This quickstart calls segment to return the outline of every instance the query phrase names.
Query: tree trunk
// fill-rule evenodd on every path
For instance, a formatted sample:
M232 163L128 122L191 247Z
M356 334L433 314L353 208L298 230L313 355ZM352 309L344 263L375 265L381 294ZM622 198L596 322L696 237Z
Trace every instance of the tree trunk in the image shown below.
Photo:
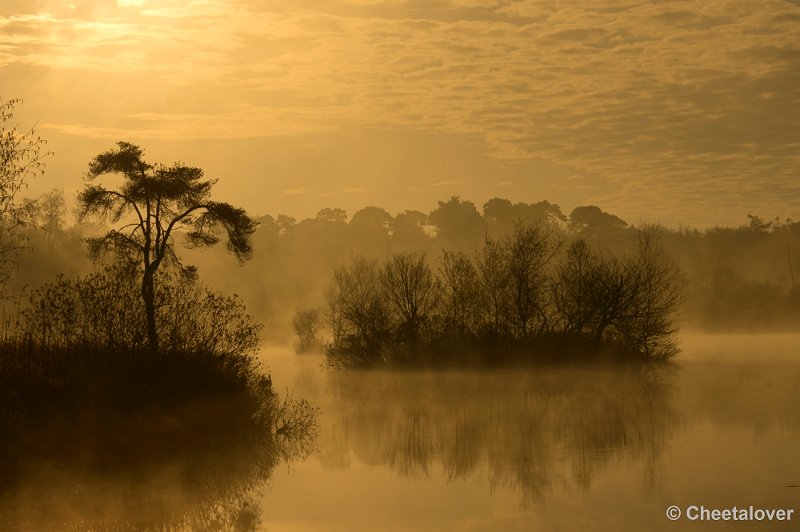
M154 275L152 271L146 269L143 276L142 287L142 294L145 310L147 326L148 344L150 349L157 353L159 349L156 326L155 309L155 290Z

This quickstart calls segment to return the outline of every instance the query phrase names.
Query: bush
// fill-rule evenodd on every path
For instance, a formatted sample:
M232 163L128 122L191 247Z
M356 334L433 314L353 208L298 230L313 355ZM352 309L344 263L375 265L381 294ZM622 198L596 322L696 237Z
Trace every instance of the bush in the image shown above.
M111 349L142 349L148 345L147 328L140 291L139 275L135 267L125 261L106 266L100 271L75 280L59 279L32 292L29 308L23 311L25 337L37 345L76 346L95 346ZM204 352L235 355L253 352L258 347L260 326L253 321L237 296L228 297L214 293L190 278L186 278L175 272L164 272L160 274L156 299L156 317L161 347L167 352Z
M322 317L319 311L315 309L298 310L293 317L292 322L293 329L298 339L294 346L295 353L306 353L318 350L322 348L323 344L322 340L318 337L323 326Z

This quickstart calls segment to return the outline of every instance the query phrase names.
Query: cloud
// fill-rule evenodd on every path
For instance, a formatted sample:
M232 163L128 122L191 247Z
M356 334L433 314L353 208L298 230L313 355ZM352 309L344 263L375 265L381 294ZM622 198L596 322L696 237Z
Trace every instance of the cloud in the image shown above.
M72 72L77 83L87 70L112 77L133 72L173 91L180 113L147 99L117 115L112 125L100 118L84 121L50 119L42 126L79 136L205 139L289 135L351 127L404 128L482 136L496 159L541 158L556 166L612 183L614 192L595 198L622 209L646 208L661 212L690 205L700 189L720 207L758 201L770 206L800 195L797 186L800 128L800 35L797 31L800 8L795 2L723 0L707 4L684 1L593 0L577 3L554 0L454 0L432 3L367 0L313 0L303 3L275 0L267 10L261 3L211 1L169 2L157 8L130 2L114 11L88 3L73 11L37 11L0 17L0 63ZM462 184L455 180L416 187L428 190ZM747 183L748 194L736 192Z
M459 180L445 180L443 181L439 181L422 185L418 185L407 187L407 190L420 191L427 191L437 189L444 189L463 186L463 182Z
M280 194L286 196L303 195L316 194L316 189L309 187L299 187L297 188L293 188L284 190L280 192Z

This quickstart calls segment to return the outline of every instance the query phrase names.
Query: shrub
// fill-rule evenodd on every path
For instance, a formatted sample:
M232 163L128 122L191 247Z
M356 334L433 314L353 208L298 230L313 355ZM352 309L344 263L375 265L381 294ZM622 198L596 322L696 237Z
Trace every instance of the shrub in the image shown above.
M129 263L119 262L106 266L100 271L75 280L59 279L36 290L31 294L29 307L23 311L25 337L37 345L90 345L113 349L142 349L148 344L146 319L143 311L137 269ZM161 272L156 297L156 318L162 347L165 352L184 352L201 351L219 354L240 354L253 352L258 346L260 326L253 321L237 296L228 297L214 293L194 280L173 272Z
M317 309L298 310L292 318L292 327L298 339L294 346L295 352L300 353L305 353L315 351L321 349L323 344L322 340L318 337L323 325L321 314Z

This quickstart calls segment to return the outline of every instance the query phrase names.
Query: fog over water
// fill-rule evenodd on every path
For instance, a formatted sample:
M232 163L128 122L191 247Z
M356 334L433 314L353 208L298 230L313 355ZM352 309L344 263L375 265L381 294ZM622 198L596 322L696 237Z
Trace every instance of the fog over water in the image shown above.
M278 391L287 390L320 408L317 437L289 456L264 439L242 444L236 429L198 446L187 440L168 453L163 442L131 439L129 448L148 447L139 462L120 462L89 445L84 459L74 459L74 445L62 440L71 462L25 462L5 469L4 491L0 491L0 520L8 530L358 530L671 530L728 530L731 522L669 522L664 513L668 506L686 507L795 509L800 469L797 451L800 440L800 362L797 358L800 334L756 335L689 335L682 338L683 351L672 364L643 366L602 364L444 370L329 370L320 354L297 355L283 346L263 349L258 358ZM747 530L790 530L794 522L739 523ZM197 411L201 425L210 411L207 404ZM122 431L110 417L105 422L108 432ZM174 423L165 418L150 418L149 426ZM184 425L195 418L181 414ZM81 441L80 431L68 438Z
M638 369L607 367L559 367L487 372L454 371L443 374L416 371L333 374L320 371L321 357L297 358L277 349L264 352L276 378L316 401L323 409L318 451L307 460L276 472L263 502L265 522L274 530L663 530L729 529L731 522L670 522L664 514L668 506L796 508L800 469L796 450L800 440L800 362L797 358L800 335L694 335L683 338L683 351L673 367ZM792 530L792 522L737 524L748 530Z
M390 531L663 531L800 529L800 80L800 0L589 0L70 0L1 0L0 5L0 532L103 531ZM750 522L693 519L701 509L733 515Z

